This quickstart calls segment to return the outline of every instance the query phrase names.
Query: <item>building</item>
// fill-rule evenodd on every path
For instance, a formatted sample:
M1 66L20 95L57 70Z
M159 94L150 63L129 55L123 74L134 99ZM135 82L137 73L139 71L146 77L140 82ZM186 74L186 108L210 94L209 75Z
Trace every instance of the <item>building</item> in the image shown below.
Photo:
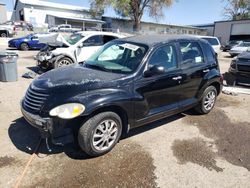
M36 27L53 26L61 24L70 24L75 27L91 28L95 27L96 28L101 28L102 24L104 23L101 19L101 14L97 14L96 18L93 18L90 12L89 8L69 5L65 4L48 2L49 1L35 0L16 0L12 16L12 21L26 21L32 23Z
M206 29L189 26L185 26L175 25L165 24L150 22L141 21L141 26L140 33L148 33L146 34L154 33L158 33L177 34L182 34L201 35L207 35L207 33ZM133 22L129 19L123 18L119 18L103 16L102 20L106 22L103 26L104 31L105 30L111 30L116 31L118 30L122 32L132 33L133 31Z
M231 40L250 40L250 19L246 20L228 21L221 21L215 22L214 35L214 36L218 37L222 44L224 44Z
M208 37L209 36L213 36L214 34L214 23L208 23L210 24L206 24L194 25L191 26L198 28L206 29Z
M0 23L6 22L7 20L7 12L5 7L6 5L4 3L0 2Z

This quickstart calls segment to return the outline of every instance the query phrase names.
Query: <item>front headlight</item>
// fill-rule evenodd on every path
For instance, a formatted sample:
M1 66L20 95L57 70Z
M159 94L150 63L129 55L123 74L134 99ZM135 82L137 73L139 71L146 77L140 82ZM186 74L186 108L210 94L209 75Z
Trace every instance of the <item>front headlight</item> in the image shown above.
M68 104L64 104L54 108L49 112L50 116L58 116L59 118L66 119L71 119L76 117L83 113L85 109L85 106L81 104L77 103L70 103Z

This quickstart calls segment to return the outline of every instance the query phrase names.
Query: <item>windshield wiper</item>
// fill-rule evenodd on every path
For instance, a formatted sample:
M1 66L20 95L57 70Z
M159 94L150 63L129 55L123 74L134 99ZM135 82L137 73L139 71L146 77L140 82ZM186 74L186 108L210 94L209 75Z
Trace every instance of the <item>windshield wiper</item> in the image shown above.
M88 67L89 67L100 70L107 72L112 72L112 70L108 69L103 66L99 64L91 64L85 63L85 66Z

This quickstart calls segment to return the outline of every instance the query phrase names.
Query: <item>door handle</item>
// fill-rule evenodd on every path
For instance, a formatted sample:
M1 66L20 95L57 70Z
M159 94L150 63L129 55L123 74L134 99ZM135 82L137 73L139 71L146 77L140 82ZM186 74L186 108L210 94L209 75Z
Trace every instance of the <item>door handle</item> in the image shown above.
M176 76L178 77L173 77L172 80L178 80L182 79L182 76Z
M205 69L204 68L203 73L206 73L210 71L209 69Z

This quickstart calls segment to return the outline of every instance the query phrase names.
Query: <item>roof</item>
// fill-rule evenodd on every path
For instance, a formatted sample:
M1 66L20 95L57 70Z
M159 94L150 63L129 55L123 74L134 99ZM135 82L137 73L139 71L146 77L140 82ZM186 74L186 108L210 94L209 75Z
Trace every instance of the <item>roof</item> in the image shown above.
M141 23L145 23L150 24L160 25L174 27L186 28L193 29L206 30L205 28L201 28L197 27L184 25L170 24L161 23L153 22L145 21L141 21ZM118 20L127 21L131 21L131 19L127 17L122 18L113 16L114 17L110 16L102 16L105 18L109 18Z
M215 24L213 23L206 23L208 24L204 24L192 25L192 27L199 27L197 28L204 27L214 27Z
M67 4L55 3L47 1L37 0L16 0L15 6L14 9L16 9L16 6L18 2L29 5L40 6L56 8L70 10L76 10L81 11L86 10L84 11L89 11L89 8L85 7L69 5Z
M159 43L164 43L173 41L178 40L183 40L187 39L192 40L202 40L197 37L190 35L178 35L160 34L157 34L153 35L139 35L131 37L129 37L122 40L127 41L128 41L132 42L145 44L151 47Z
M229 22L227 23L240 22L249 22L250 20L250 19L243 19L239 20L227 20L217 21L213 22L216 24L217 23Z
M106 22L104 21L95 19L83 18L77 17L67 16L63 16L53 13L55 14L46 14L49 16L53 16L59 18L61 18L69 20L75 20L87 22L98 23L104 24Z

